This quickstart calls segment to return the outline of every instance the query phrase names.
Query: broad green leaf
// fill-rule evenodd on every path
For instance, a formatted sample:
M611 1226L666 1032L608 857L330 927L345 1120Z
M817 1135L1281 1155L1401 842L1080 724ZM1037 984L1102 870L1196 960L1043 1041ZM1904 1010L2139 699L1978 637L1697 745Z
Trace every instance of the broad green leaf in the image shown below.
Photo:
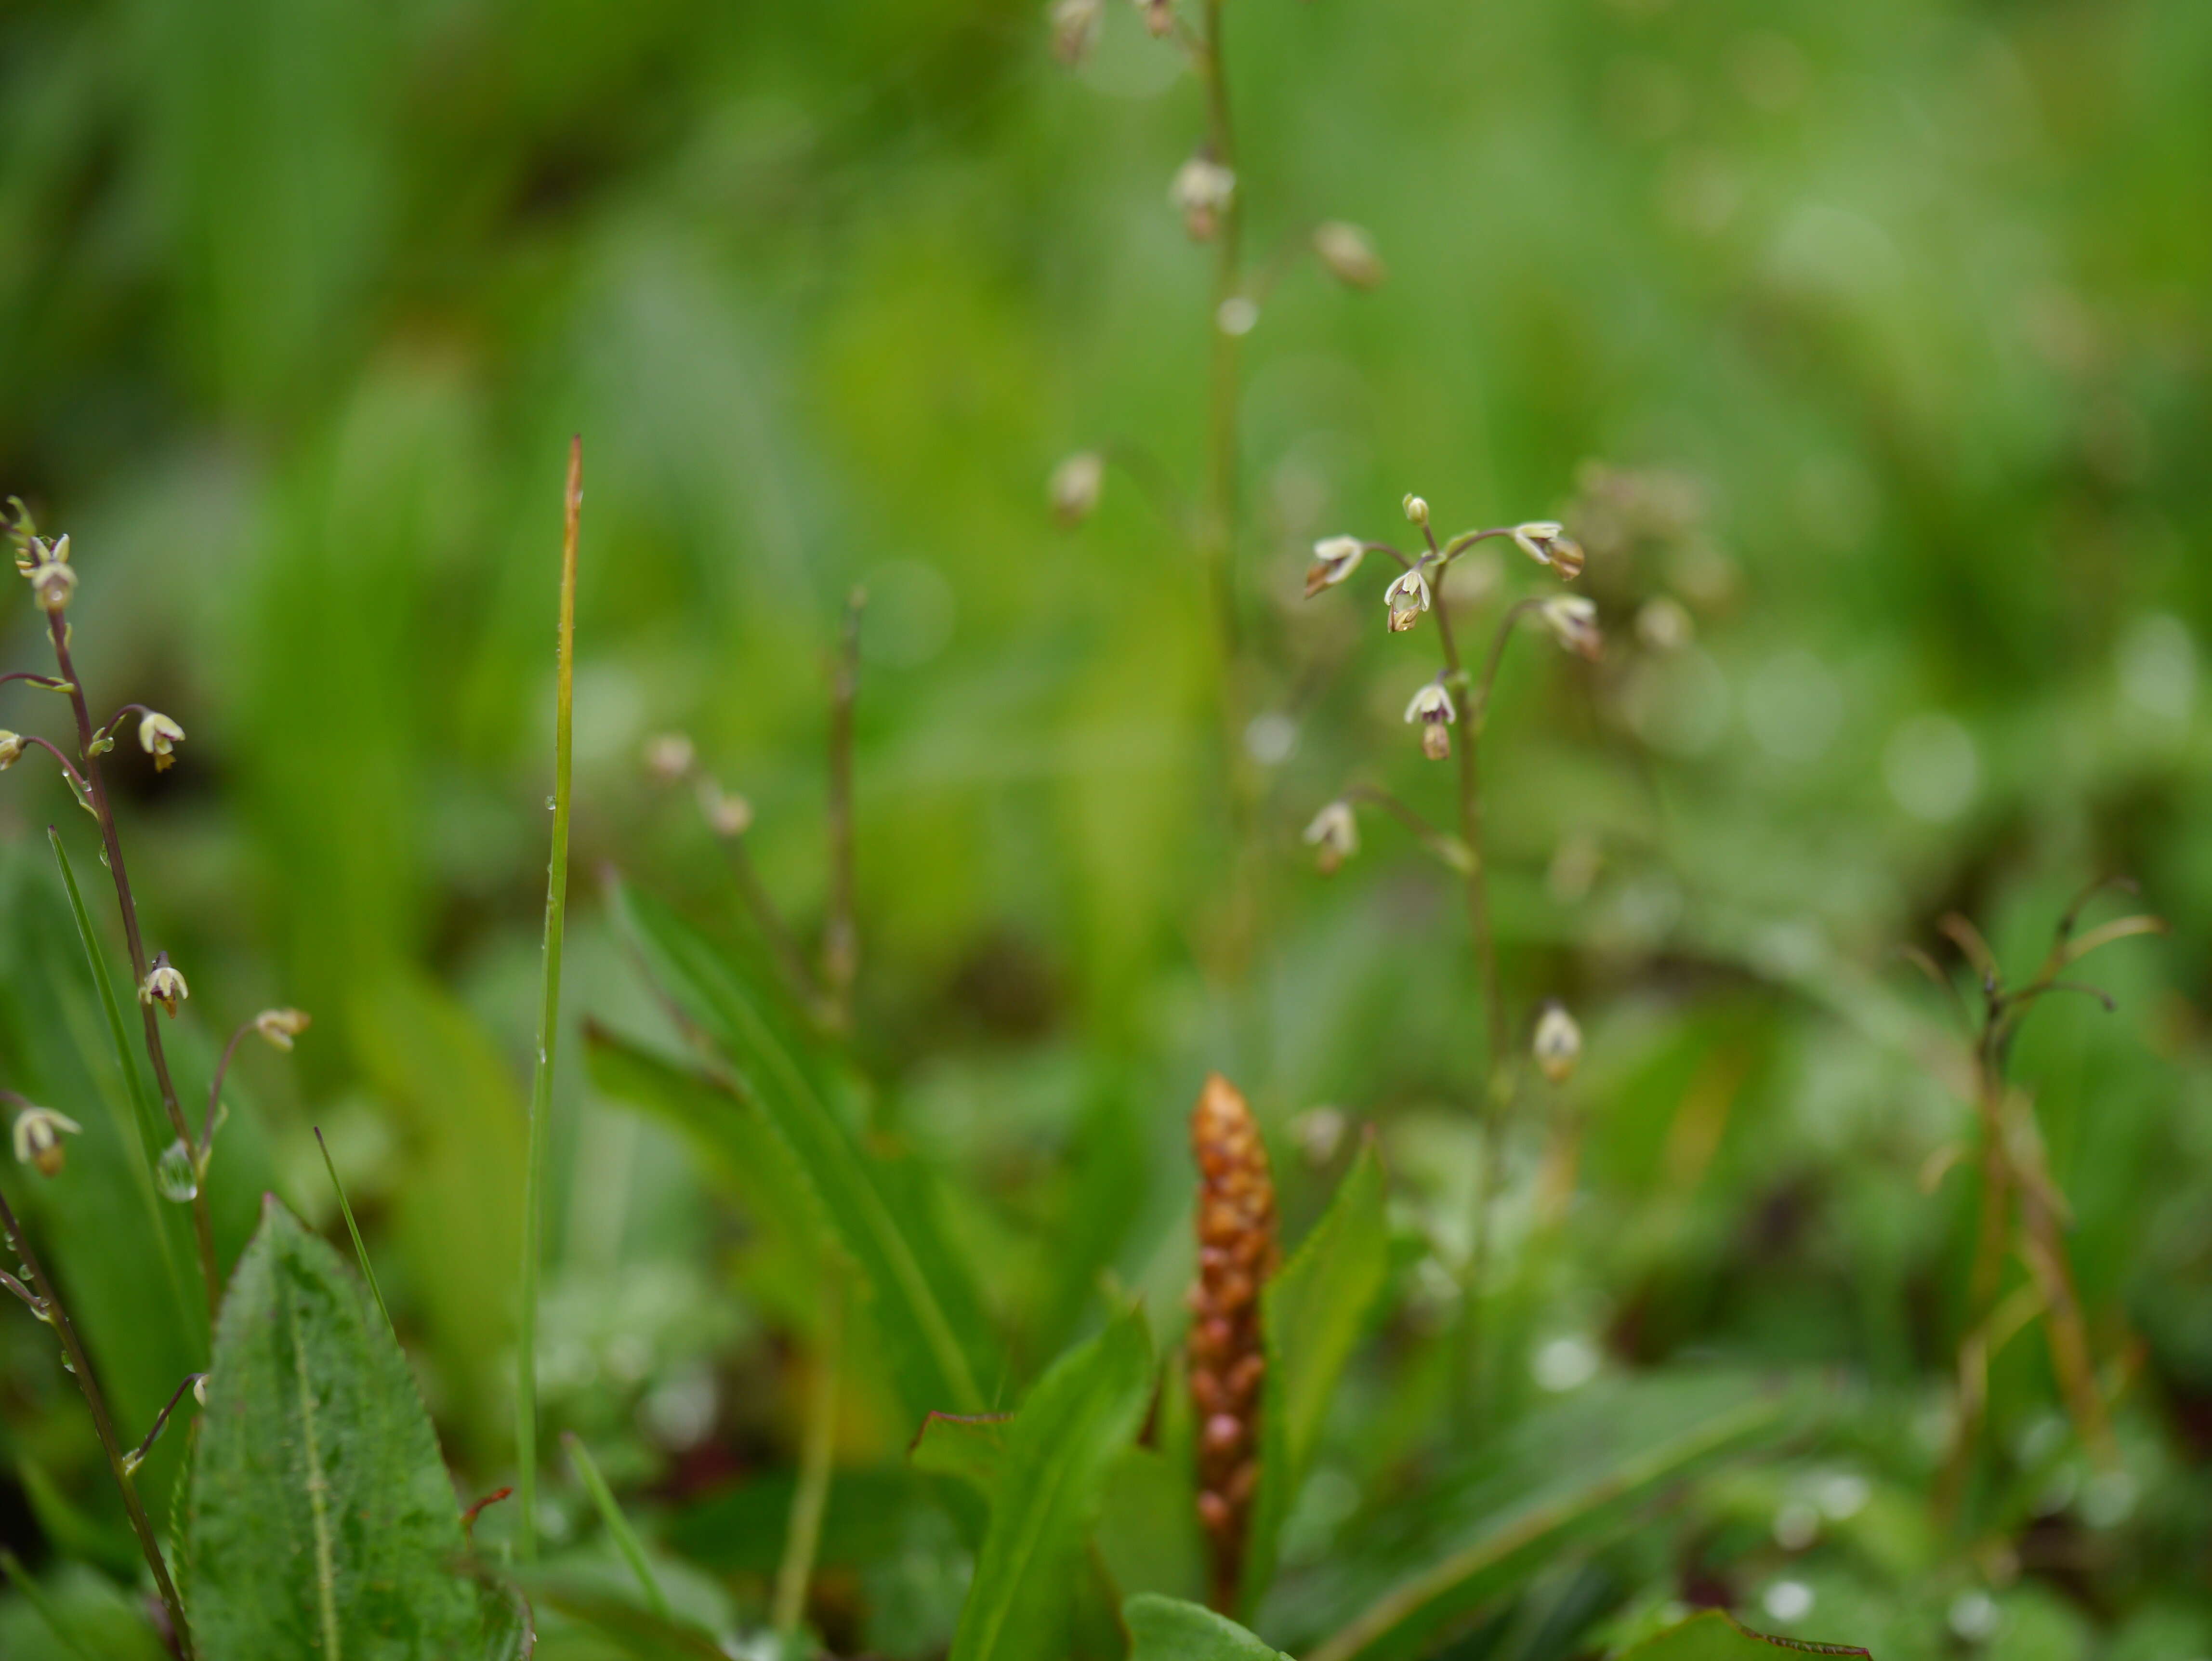
M311 1235L272 1196L264 1202L263 1222L236 1269L223 1305L187 1500L188 1604L203 1652L211 1658L313 1654L327 1661L434 1661L482 1652L488 1626L477 1589L453 1573L465 1544L453 1490L407 1365L380 1317L331 1248Z
M1129 1661L1289 1661L1282 1654L1235 1622L1200 1604L1152 1594L1142 1594L1128 1598L1123 1606L1123 1618L1132 1640Z
M1194 1599L1205 1596L1207 1577L1204 1537L1198 1518L1188 1459L1176 1461L1160 1449L1139 1445L1125 1450L1109 1480L1104 1504L1095 1535L1098 1553L1115 1585L1123 1593L1147 1592Z
M933 1475L952 1477L966 1483L988 1501L994 1498L1005 1461L1007 1435L1012 1415L958 1415L932 1413L926 1419L908 1452L909 1462L917 1469Z
M731 960L664 906L623 882L612 889L616 921L653 978L712 1039L732 1069L735 1087L760 1110L787 1150L819 1212L821 1224L860 1276L871 1317L891 1353L901 1397L915 1422L931 1410L976 1413L987 1405L973 1348L981 1327L976 1300L902 1171L865 1150L836 1105L839 1087Z
M1062 1655L1085 1564L1085 1547L1115 1462L1139 1429L1153 1386L1151 1345L1141 1310L1133 1308L1115 1318L1101 1334L1065 1353L1043 1375L1010 1425L988 1526L951 1652L951 1661L1055 1661Z
M1756 1633L1741 1626L1723 1611L1710 1609L1629 1649L1622 1661L1783 1661L1778 1652L1868 1657L1868 1650L1847 1646L1801 1641Z
M1312 1572L1279 1587L1263 1608L1263 1629L1288 1639L1312 1661L1395 1661L1420 1653L1566 1553L1615 1528L1665 1488L1727 1457L1794 1433L1807 1421L1805 1398L1724 1378L1668 1379L1589 1389L1562 1406L1524 1421L1472 1463L1402 1504L1361 1523L1343 1548Z
M1326 1213L1263 1293L1262 1325L1267 1365L1261 1422L1262 1460L1241 1600L1247 1612L1256 1606L1272 1576L1281 1525L1306 1474L1322 1429L1330 1397L1388 1276L1389 1252L1385 1186L1379 1160L1371 1145L1363 1147Z

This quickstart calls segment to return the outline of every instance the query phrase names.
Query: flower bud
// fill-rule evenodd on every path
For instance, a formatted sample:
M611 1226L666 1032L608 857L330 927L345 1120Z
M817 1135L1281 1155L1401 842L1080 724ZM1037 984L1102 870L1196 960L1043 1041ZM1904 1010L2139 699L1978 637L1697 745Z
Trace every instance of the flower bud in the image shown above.
M692 739L678 731L657 734L647 740L643 752L646 769L654 779L666 785L679 782L691 772L696 756Z
M1646 601L1638 612L1635 627L1638 637L1647 648L1658 653L1673 653L1688 645L1694 635L1694 623L1686 609L1669 596L1659 595Z
M1420 740L1424 755L1431 760L1443 760L1450 755L1449 724L1456 720L1456 703L1440 678L1425 684L1415 694L1406 709L1405 721L1421 725Z
M698 788L700 807L710 828L716 835L728 839L741 837L750 829L754 820L754 811L747 797L733 793L725 793L714 781L702 778Z
M73 596L78 581L73 568L66 561L66 537L59 543L60 557L49 557L34 564L27 575L37 605L51 615L64 611Z
M178 1004L190 995L184 976L170 964L167 952L157 954L139 990L140 1002L145 1006L159 1002L173 1019Z
M1087 519L1098 505L1102 494L1105 465L1103 454L1088 449L1069 455L1054 468L1049 482L1048 495L1054 515L1063 526L1073 526Z
M25 1107L18 1115L13 1124L13 1147L17 1161L32 1165L48 1178L58 1175L64 1165L65 1152L60 1137L79 1133L81 1128L75 1121L52 1109L33 1105Z
M1342 535L1319 540L1314 545L1314 560L1306 575L1305 596L1310 598L1323 587L1338 584L1352 575L1365 553L1365 544L1356 536Z
M1350 802L1340 799L1326 805L1315 817L1304 831L1304 843L1316 848L1316 864L1322 875L1334 874L1346 860L1354 856L1359 849L1355 811Z
M1202 155L1188 161L1175 175L1170 198L1183 216L1188 234L1195 240L1208 240L1217 233L1221 217L1233 203L1237 179L1231 170Z
M1552 1084L1563 1084L1573 1074L1583 1047L1580 1029L1564 1005L1554 1000L1545 1004L1540 1015L1532 1040L1532 1055L1540 1070Z
M1350 287L1364 290L1374 289L1382 283L1387 273L1367 233L1358 226L1342 222L1327 222L1316 228L1312 242L1317 258L1330 275Z
M254 1026L263 1038L277 1050L287 1052L293 1050L295 1038L311 1025L311 1017L304 1011L286 1007L264 1010L254 1018Z
M1149 34L1157 39L1164 38L1172 32L1175 21L1173 0L1135 0Z
M19 758L26 746L26 740L18 733L0 728L0 771L3 771Z
M1544 601L1540 609L1540 616L1562 648L1593 661L1601 654L1602 641L1594 602L1583 596L1559 595Z
M1417 526L1426 526L1430 518L1429 507L1424 497L1408 492L1403 498L1401 503L1406 518Z
M1079 67L1089 55L1096 43L1103 19L1103 0L1055 0L1049 12L1054 53L1060 63L1071 70Z
M180 726L166 715L149 711L143 715L139 726L139 739L143 750L155 757L156 771L166 770L173 764L173 745L183 740L185 735Z

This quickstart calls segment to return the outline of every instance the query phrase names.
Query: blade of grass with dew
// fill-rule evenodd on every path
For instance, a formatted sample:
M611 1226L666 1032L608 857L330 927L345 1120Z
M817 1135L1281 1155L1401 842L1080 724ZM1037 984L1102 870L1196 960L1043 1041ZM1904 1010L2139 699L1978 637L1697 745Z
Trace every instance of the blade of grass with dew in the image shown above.
M556 654L556 772L551 844L544 938L542 1001L530 1110L517 1357L518 1551L526 1563L536 1558L536 1443L537 1388L535 1365L538 1289L552 1076L556 1040L567 886L573 744L574 609L581 491L581 442L580 435L571 439L566 489Z
M652 1611L662 1621L671 1619L671 1608L647 1557L641 1542L622 1510L585 1444L574 1432L566 1432L562 1439L569 1458L600 1516L603 1524L635 1577Z
M319 1126L313 1128L313 1133L355 1249L359 1267L387 1327L397 1343L397 1334L349 1202L322 1132Z

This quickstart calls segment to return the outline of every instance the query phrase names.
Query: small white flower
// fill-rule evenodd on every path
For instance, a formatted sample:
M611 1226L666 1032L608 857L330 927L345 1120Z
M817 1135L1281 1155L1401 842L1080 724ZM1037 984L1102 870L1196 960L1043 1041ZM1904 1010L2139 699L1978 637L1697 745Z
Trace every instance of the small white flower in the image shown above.
M1562 525L1551 521L1530 521L1515 526L1511 533L1514 540L1533 560L1553 568L1565 581L1573 581L1584 568L1585 556L1581 545L1565 533Z
M1431 590L1419 565L1395 578L1384 593L1390 631L1401 633L1413 628L1419 615L1431 608Z
M79 1134L81 1128L75 1121L52 1109L33 1105L22 1109L13 1123L13 1145L15 1155L20 1163L30 1165L48 1177L59 1174L66 1155L61 1141L61 1135Z
M157 955L139 990L140 1001L146 1006L159 1002L172 1018L175 1016L179 1002L189 997L189 990L184 977L169 962L166 952Z
M1317 849L1317 865L1323 874L1333 874L1345 861L1357 855L1358 841L1356 815L1351 802L1340 799L1327 804L1306 827L1303 840Z
M139 740L143 750L155 757L157 771L167 770L173 763L173 745L185 739L185 734L180 726L166 715L150 711L143 715L139 727Z
M1421 725L1421 743L1424 754L1431 760L1446 759L1451 751L1448 725L1456 720L1456 703L1440 679L1423 685L1414 695L1405 712L1405 721Z
M1601 654L1602 641L1595 604L1586 597L1562 595L1546 599L1540 609L1543 620L1562 648L1593 661Z
M286 1007L264 1010L254 1018L254 1026L263 1038L279 1050L289 1052L294 1050L294 1039L311 1025L311 1017L304 1011Z
M1060 63L1070 69L1078 68L1088 56L1097 40L1103 18L1103 0L1056 0L1050 10L1053 51Z
M1657 653L1671 653L1685 648L1694 636L1695 625L1691 615L1680 603L1669 596L1659 595L1648 599L1638 611L1635 625L1637 636L1645 647Z
M1357 226L1343 222L1328 222L1316 228L1312 240L1316 257L1331 276L1352 288L1370 290L1382 283L1387 272L1367 232Z
M643 755L647 770L657 781L672 785L690 774L696 757L695 744L689 736L678 731L657 734L647 740Z
M39 606L52 615L64 611L73 595L78 581L74 569L68 563L68 538L66 535L51 548L34 544L40 556L25 574Z
M1082 451L1071 455L1057 465L1049 480L1048 495L1054 516L1064 525L1071 526L1086 519L1097 508L1102 494L1105 463L1103 456L1096 451Z
M1186 161L1175 176L1170 198L1183 216L1187 231L1195 240L1209 240L1218 228L1219 222L1234 200L1237 177L1231 169L1201 155Z
M1545 1004L1536 1025L1532 1043L1532 1054L1540 1072L1553 1084L1563 1084L1572 1075L1582 1051L1582 1037L1579 1027L1563 1004L1554 1001Z
M26 742L21 734L0 728L0 770L5 770L19 758L26 746Z
M1306 574L1305 593L1310 598L1325 587L1337 585L1351 576L1364 555L1365 545L1358 536L1341 535L1322 539L1314 545L1314 559Z

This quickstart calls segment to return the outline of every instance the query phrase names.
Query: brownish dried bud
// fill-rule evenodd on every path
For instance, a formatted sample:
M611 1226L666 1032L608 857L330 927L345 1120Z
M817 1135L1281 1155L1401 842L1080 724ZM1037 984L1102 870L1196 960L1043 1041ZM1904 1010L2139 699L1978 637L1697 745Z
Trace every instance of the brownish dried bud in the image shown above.
M1220 1074L1209 1075L1192 1117L1192 1145L1200 1175L1197 1211L1200 1256L1199 1277L1191 1300L1194 1316L1189 1341L1191 1393L1200 1427L1197 1455L1198 1510L1207 1536L1214 1603L1225 1609L1234 1603L1243 1566L1250 1503L1259 1476L1259 1418L1266 1364L1260 1320L1260 1292L1277 1269L1279 1256L1274 1189L1265 1147L1244 1097Z

